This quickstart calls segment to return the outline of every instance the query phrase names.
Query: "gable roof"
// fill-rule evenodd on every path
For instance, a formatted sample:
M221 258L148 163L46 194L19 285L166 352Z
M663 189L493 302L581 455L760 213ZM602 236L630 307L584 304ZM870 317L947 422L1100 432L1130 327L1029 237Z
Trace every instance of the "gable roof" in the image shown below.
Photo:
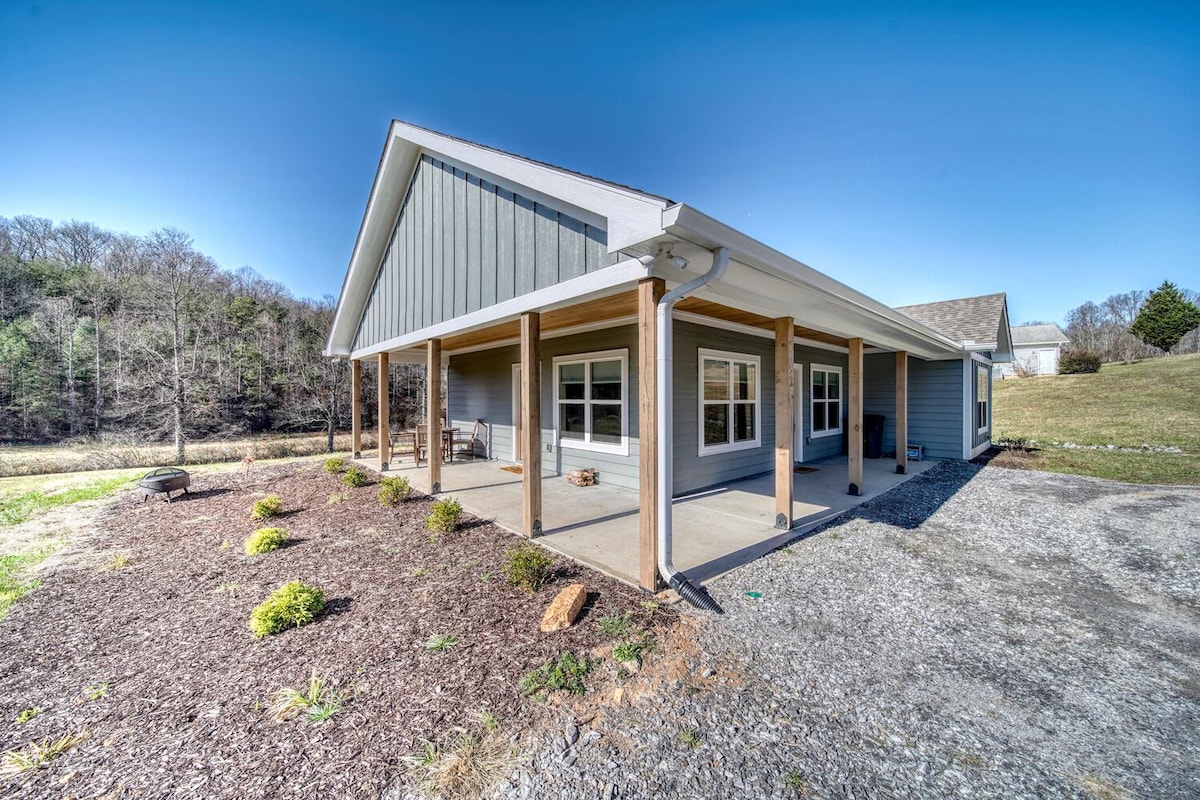
M1011 328L1014 346L1040 344L1067 344L1071 341L1057 325L1052 324L1029 325L1015 326Z
M982 350L992 350L1009 353L1011 339L1007 316L1005 292L975 297L898 307L897 310L914 319L924 323L953 339L963 343L967 349Z

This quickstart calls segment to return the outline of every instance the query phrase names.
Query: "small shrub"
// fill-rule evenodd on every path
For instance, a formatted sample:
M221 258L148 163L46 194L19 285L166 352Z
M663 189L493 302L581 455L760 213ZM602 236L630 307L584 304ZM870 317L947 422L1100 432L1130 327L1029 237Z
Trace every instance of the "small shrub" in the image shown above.
M384 477L379 481L380 487L377 499L381 505L395 507L409 498L412 490L409 480L404 476Z
M320 590L297 579L284 584L272 592L268 598L253 609L249 621L249 627L257 639L267 635L277 633L292 627L298 627L312 622L325 606L325 594Z
M346 468L342 478L343 483L350 488L358 488L369 484L369 477L362 469L355 464L350 464Z
M631 616L631 612L627 611L625 613L609 615L604 617L599 620L599 628L601 632L606 635L618 637L626 635L630 629L632 623Z
M1061 354L1059 362L1059 374L1083 374L1099 372L1101 365L1101 359L1099 355L1091 351L1081 349L1068 351Z
M521 682L523 693L544 700L551 691L564 691L579 695L584 694L586 688L585 677L595 665L594 661L587 658L578 659L573 652L564 652L556 660L550 661L524 676Z
M256 555L274 551L283 545L287 539L287 531L281 528L262 528L253 532L245 541L244 547L246 555Z
M505 555L506 563L504 569L508 582L514 586L535 593L549 583L553 575L554 561L540 548L528 542L524 542L517 548L507 551Z
M84 733L65 735L56 740L47 738L39 742L33 742L21 749L7 750L0 759L0 779L14 776L43 767L60 754L82 742L87 738Z
M272 494L258 500L253 503L251 515L252 519L257 520L262 520L279 515L282 511L282 499L277 495Z
M338 457L329 457L323 464L322 469L325 473L333 475L340 474L345 468L345 460Z
M281 722L303 716L310 724L318 724L327 720L342 709L343 695L328 691L326 676L318 676L315 670L311 674L307 691L303 692L290 688L282 688L275 693L269 711L270 717L277 722Z
M428 529L434 534L449 533L457 529L462 513L462 506L457 500L451 497L444 497L432 503L431 512L426 520Z
M425 650L432 652L443 652L452 649L458 642L457 637L451 634L434 634L424 644Z

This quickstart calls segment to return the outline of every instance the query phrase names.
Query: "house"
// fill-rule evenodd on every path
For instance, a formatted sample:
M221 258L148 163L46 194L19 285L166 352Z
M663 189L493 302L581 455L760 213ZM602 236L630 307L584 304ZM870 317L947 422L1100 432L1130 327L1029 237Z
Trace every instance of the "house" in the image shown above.
M864 418L884 417L884 441L899 474L908 469L907 444L920 443L925 458L970 459L989 445L991 364L1010 350L1003 294L963 307L964 328L947 312L921 317L925 305L899 312L683 203L396 121L390 127L336 310L326 354L352 360L355 456L360 456L361 363L378 361L380 441L388 439L388 364L401 361L427 364L428 408L438 408L443 366L450 425L487 424L487 457L521 464L521 533L542 534L543 475L596 467L604 484L638 492L638 580L647 590L676 579L671 554L672 497L752 476L773 474L775 525L786 532L793 524L793 465L844 454L848 494L864 490ZM437 448L430 448L428 487L440 492L444 468ZM379 452L379 470L390 468L386 446Z
M1059 360L1063 348L1071 342L1057 324L1017 325L1011 329L1013 340L1013 356L1011 362L997 364L996 369L1003 377L1019 376L1026 377L1040 375L1057 375Z

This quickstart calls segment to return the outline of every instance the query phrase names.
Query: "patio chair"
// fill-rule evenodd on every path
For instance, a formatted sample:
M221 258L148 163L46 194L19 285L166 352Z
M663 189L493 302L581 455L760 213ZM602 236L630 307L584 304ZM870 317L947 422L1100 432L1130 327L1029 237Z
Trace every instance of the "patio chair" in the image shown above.
M417 453L417 448L416 433L412 430L400 429L402 430L389 431L390 446L389 455L389 461L400 461L399 455L412 453L415 460Z
M451 455L470 455L473 459L476 454L476 441L484 444L482 436L486 431L486 425L483 420L477 419L469 436L463 436L455 435L453 439L453 445Z

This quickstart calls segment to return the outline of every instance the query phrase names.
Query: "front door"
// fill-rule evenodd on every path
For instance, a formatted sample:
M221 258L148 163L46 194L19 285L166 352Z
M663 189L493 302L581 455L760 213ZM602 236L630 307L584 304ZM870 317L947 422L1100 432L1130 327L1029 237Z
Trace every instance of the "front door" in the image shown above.
M793 396L794 422L793 434L794 440L794 447L793 460L798 463L804 461L804 405L803 378L804 370L803 365L794 365Z

